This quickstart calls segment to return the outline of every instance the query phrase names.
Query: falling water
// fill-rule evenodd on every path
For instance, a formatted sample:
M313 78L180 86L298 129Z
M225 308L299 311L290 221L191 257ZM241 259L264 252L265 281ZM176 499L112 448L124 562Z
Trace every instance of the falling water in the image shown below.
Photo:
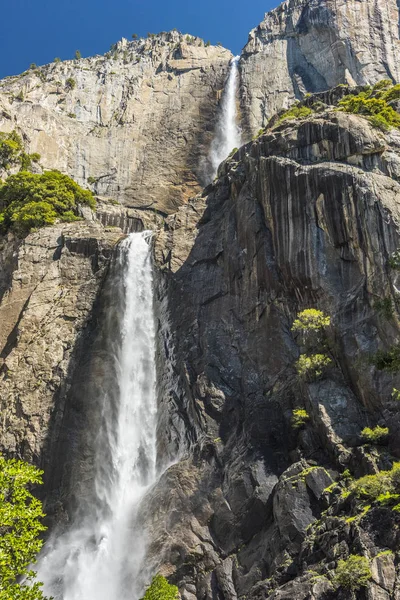
M237 124L237 117L236 102L238 82L238 69L239 55L231 60L231 63L229 75L222 99L220 116L217 125L214 139L211 145L210 156L210 161L212 168L212 179L216 174L220 163L227 158L232 150L239 147L241 143L241 136L240 129Z
M156 478L156 453L155 328L153 306L153 278L150 245L151 232L133 233L120 244L117 268L123 271L122 309L118 348L112 352L117 387L116 406L109 409L110 399L107 394L98 401L103 403L103 425L98 433L97 448L102 450L97 461L92 504L88 504L69 531L47 544L47 551L38 566L38 579L44 582L44 591L58 600L135 600L142 591L140 578L146 543L142 529L134 519L146 491ZM110 455L104 464L104 447Z

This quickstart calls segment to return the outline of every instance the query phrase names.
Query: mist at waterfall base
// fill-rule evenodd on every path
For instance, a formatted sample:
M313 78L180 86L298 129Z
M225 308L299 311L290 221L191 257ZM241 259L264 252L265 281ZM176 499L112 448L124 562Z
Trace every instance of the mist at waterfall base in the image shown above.
M238 64L240 57L238 56L232 59L228 79L222 97L219 118L216 127L215 135L211 145L209 159L211 167L210 181L216 176L219 166L229 155L234 148L238 148L241 144L241 132L237 122L237 116L236 103L239 74Z
M101 405L101 426L94 444L95 469L91 502L77 510L78 515L67 533L49 540L37 567L38 579L44 583L44 592L58 600L135 600L142 594L145 583L143 564L146 547L145 533L135 518L145 493L156 480L156 421L157 415L155 354L156 350L153 299L153 274L150 241L152 232L130 234L120 245L114 269L122 271L123 289L115 291L116 300L120 305L119 342L110 357L114 364L118 389L115 402L107 390L99 401Z

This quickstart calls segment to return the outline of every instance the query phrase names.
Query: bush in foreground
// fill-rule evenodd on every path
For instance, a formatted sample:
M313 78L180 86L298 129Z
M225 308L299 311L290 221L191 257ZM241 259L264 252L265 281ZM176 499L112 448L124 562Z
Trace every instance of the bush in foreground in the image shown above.
M28 569L35 559L43 544L39 536L46 528L42 523L43 514L41 502L30 493L29 489L32 484L36 485L42 483L42 472L32 466L17 460L7 460L0 455L0 600L44 600L40 582L35 582L35 574ZM24 581L20 583L20 577L27 577Z

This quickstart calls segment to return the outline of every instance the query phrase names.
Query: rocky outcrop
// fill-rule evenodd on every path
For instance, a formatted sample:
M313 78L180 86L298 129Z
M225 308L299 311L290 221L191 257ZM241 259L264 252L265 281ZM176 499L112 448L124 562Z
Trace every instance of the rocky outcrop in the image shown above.
M0 321L1 375L0 397L1 413L1 450L37 463L47 456L42 452L48 442L51 428L56 436L54 421L62 421L63 407L74 365L79 356L85 331L93 314L93 307L102 284L115 243L122 237L122 231L117 228L104 228L97 222L79 222L50 227L31 234L22 241L15 240L11 235L3 241L3 276L5 280L1 290Z
M296 99L302 99L305 94L326 90L340 84L373 84L382 79L390 79L395 82L400 82L400 73L398 57L400 51L399 24L400 19L398 2L394 0L286 0L276 9L266 14L260 25L250 32L249 40L242 53L240 64L242 85L241 90L242 110L248 135L252 136L262 127L266 125L269 118L282 108L286 108Z
M163 213L171 212L200 190L208 176L206 163L201 161L208 154L218 110L218 105L232 54L222 47L206 46L200 39L171 32L132 42L121 40L107 55L47 65L0 81L0 131L16 129L23 133L28 151L40 153L43 168L59 169L84 186L89 185L97 194L111 198L131 207L152 208Z
M219 180L169 218L156 238L155 254L168 295L175 352L175 369L179 382L173 394L163 400L171 422L160 435L169 440L178 420L184 421L189 460L178 464L164 476L148 503L168 504L170 515L184 514L184 518L167 520L150 507L148 519L153 522L153 560L179 584L183 598L329 598L350 596L332 589L332 570L340 557L367 552L372 562L382 550L397 548L395 539L375 532L382 529L378 516L360 522L354 529L321 516L327 507L324 491L345 467L358 477L387 466L385 454L370 455L361 446L360 431L367 425L390 426L392 451L396 452L398 412L391 399L392 388L399 385L399 376L376 369L370 359L379 348L389 348L400 341L398 319L388 317L378 310L379 300L388 299L397 315L398 272L389 266L389 258L400 245L400 185L398 181L399 133L384 134L359 117L328 110L304 120L284 122L242 148L219 169ZM333 318L328 347L333 362L323 378L314 381L300 380L293 366L300 352L290 328L297 311L310 306L321 308ZM292 409L303 406L311 416L308 425L299 432L291 427ZM387 597L385 587L394 585L392 574L382 587L374 566L374 578L368 589L369 598ZM388 528L395 530L399 519L390 509L385 517Z

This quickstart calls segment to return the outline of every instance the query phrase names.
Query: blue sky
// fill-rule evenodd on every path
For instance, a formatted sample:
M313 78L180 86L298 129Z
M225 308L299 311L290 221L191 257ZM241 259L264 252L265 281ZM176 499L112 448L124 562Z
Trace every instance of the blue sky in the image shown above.
M3 24L0 39L0 77L19 73L27 69L31 63L44 64L52 61L56 56L62 59L72 58L78 48L84 56L106 53L111 45L123 37L131 38L132 32L144 37L149 32L155 33L176 28L183 32L199 36L214 43L219 41L237 55L246 43L248 32L262 20L264 13L278 5L280 0L198 0L194 2L189 0L14 0L8 0L2 10Z

